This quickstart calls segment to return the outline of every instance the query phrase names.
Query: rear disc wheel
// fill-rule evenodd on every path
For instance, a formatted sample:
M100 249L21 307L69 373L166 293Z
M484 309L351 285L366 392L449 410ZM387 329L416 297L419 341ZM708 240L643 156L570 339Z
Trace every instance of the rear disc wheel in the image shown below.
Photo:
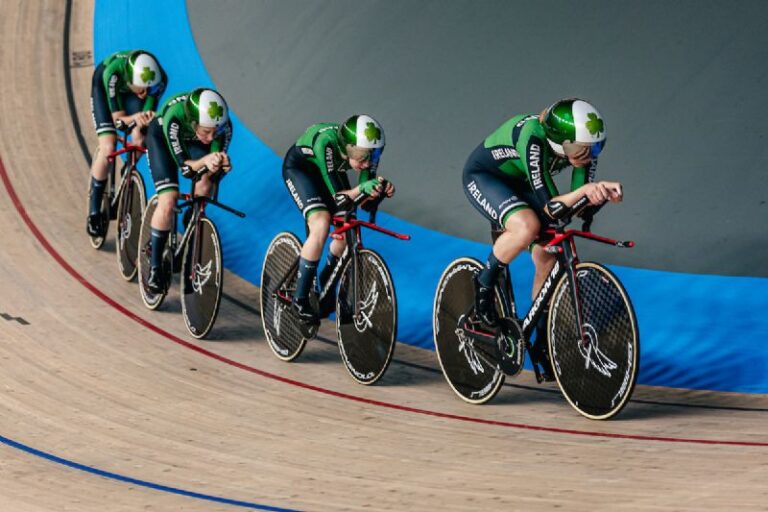
M435 295L433 314L433 332L436 351L443 374L454 392L464 401L475 404L482 404L490 400L497 394L504 382L505 376L498 362L498 348L484 345L470 338L459 324L459 320L474 306L474 277L483 266L478 260L471 258L459 258L450 263L441 276Z

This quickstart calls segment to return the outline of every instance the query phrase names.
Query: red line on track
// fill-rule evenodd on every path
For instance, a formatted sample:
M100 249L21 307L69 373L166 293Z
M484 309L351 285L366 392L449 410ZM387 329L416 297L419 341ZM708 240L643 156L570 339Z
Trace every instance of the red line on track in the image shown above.
M753 442L664 437L585 431L516 423L465 416L428 410L375 400L336 391L291 379L259 369L214 353L180 338L143 319L105 294L87 280L70 265L52 246L31 219L13 187L2 160L0 158L0 177L18 213L38 241L60 266L92 293L119 312L148 329L173 342L211 358L240 369L290 385L331 396L379 407L417 414L472 423L534 431L593 437L645 441L714 445L746 446L753 447L768 447L768 442Z

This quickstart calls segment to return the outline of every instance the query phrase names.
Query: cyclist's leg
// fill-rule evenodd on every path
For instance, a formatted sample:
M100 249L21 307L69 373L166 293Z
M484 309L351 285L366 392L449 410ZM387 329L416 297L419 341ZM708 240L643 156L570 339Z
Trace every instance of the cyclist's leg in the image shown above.
M151 265L147 285L154 294L164 290L166 286L165 279L166 277L162 271L162 257L173 223L174 210L178 196L178 171L175 160L170 154L162 132L162 128L156 119L149 124L146 142L149 167L154 181L159 202L151 220L151 232L150 245Z
M346 248L346 240L334 240L331 243L326 258L325 265L320 275L320 286L324 287L331 275L339 260L343 254ZM338 274L335 279L338 279Z
M549 309L549 305L545 304L541 311L541 315L536 325L536 333L532 353L533 358L541 365L542 369L541 375L545 381L553 381L555 378L551 362L549 358L546 333ZM540 288L552 269L556 261L556 256L545 252L542 246L534 244L531 251L532 259L536 268L532 291L532 298L535 298Z
M283 178L288 190L305 219L309 232L300 254L297 284L294 296L294 305L301 319L313 323L317 322L318 318L308 299L310 289L317 274L318 263L330 228L331 212L334 208L334 204L317 168L305 160L297 148L293 147L287 153L283 163Z
M495 311L493 305L493 286L500 271L534 240L539 231L539 221L526 202L521 199L514 182L491 167L486 154L487 150L481 145L471 155L464 169L463 178L464 190L469 200L478 211L494 224L504 226L504 231L495 242L484 267L476 278L476 312L482 321L492 326L495 322Z
M101 224L99 217L100 207L107 181L108 163L107 156L114 151L116 142L116 132L103 83L102 78L104 67L102 63L95 69L92 80L91 103L92 120L98 137L98 147L92 161L90 173L91 179L91 192L89 208L88 233L92 236L98 236Z

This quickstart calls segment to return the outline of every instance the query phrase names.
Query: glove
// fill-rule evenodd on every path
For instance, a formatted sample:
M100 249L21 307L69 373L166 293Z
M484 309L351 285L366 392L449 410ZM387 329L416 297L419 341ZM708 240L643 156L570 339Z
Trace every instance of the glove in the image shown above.
M370 179L360 184L360 192L366 195L370 195L373 192L374 188L381 184L380 180L373 178L375 179Z

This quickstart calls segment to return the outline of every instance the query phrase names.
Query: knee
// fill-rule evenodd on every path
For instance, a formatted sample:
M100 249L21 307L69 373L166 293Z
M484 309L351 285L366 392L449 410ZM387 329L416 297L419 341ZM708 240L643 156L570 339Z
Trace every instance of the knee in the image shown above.
M101 157L105 158L115 151L116 142L114 137L110 136L103 136L99 138L99 152Z
M540 231L541 226L539 221L535 214L530 210L524 210L516 214L511 216L507 221L505 225L505 230L510 233L521 239L524 243L529 244L533 242L537 237Z
M176 201L176 193L172 192L167 192L158 196L158 203L156 211L158 215L165 219L169 219L173 217Z
M308 220L309 234L310 238L324 240L328 234L330 226L330 214L326 211L318 211L310 216Z

